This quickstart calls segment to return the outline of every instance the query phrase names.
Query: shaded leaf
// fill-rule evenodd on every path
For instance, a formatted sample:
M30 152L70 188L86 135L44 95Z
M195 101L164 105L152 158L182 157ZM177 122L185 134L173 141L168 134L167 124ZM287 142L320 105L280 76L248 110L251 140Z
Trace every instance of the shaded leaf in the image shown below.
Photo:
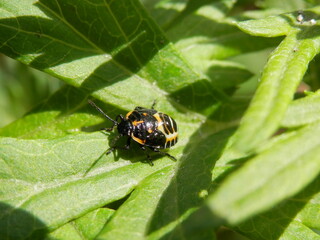
M225 222L240 223L234 229L253 239L261 236L285 238L296 231L300 236L316 240L316 234L309 228L318 228L316 215L307 212L317 209L317 191L308 193L302 204L288 204L287 199L303 189L319 174L317 155L319 126L317 122L302 129L266 141L278 127L295 89L303 75L308 63L318 51L318 26L307 21L316 12L316 8L305 12L305 23L297 22L297 13L282 14L268 19L280 27L274 31L264 19L237 24L235 20L246 16L242 14L231 19L228 15L235 1L214 1L209 5L202 5L210 1L159 1L157 7L167 16L161 17L160 22L167 24L168 39L138 1L109 0L105 1L23 1L14 0L2 3L0 13L1 51L31 66L59 77L71 86L64 87L21 119L1 130L0 134L23 139L0 138L1 189L0 234L12 239L42 239L51 232L47 238L93 238L103 226L100 238L199 239L215 239L215 230ZM171 115L179 124L179 143L169 152L180 160L177 164L166 158L157 159L153 154L155 166L146 165L144 153L134 143L130 151L119 150L108 156L103 154L111 144L115 134L105 135L101 133L77 134L78 131L91 132L109 126L109 122L87 105L87 98L91 98L113 118L131 110L137 105L148 107L157 99L157 109ZM252 75L245 67L230 62L214 60L275 46L280 39L257 38L241 32L237 26L251 34L274 36L284 33L288 36L273 54L266 68L257 94L238 133L231 138L234 129L222 130L236 125L249 100L247 96L241 101L228 97ZM96 218L95 211L104 211L103 206L113 209L113 217L108 221L110 210ZM212 212L205 206L207 195ZM255 150L255 156L248 155L249 150ZM95 163L91 172L85 173ZM176 47L186 58L181 57ZM125 143L124 138L117 144ZM282 218L283 213L289 217Z
M230 224L236 224L254 215L270 208L281 201L292 196L302 189L308 184L313 181L320 171L319 157L319 138L317 137L320 132L320 124L318 123L306 127L298 131L290 137L278 142L269 149L266 150L250 161L237 171L232 174L223 182L219 188L210 198L208 203L214 214L219 216ZM295 176L293 182L290 176Z
M272 209L260 215L254 217L235 227L234 229L242 233L250 239L297 239L301 240L306 239L318 239L320 238L316 231L319 230L319 217L317 211L319 203L319 178L317 178L303 190L291 198L276 206ZM268 228L265 227L267 223Z
M163 193L151 220L148 227L148 235L150 239L215 239L214 228L205 229L199 223L203 223L202 219L203 215L196 221L187 222L188 218L200 208L209 194L212 186L212 175L211 171L224 148L229 138L234 131L230 129L214 133L209 121L203 125L192 137L184 151L184 158L182 158L173 178L167 188ZM214 147L206 145L207 142L215 142ZM198 232L199 228L203 231Z
M288 35L271 55L267 64L262 74L259 86L251 103L246 113L242 119L241 124L236 134L235 139L234 147L241 151L251 151L274 133L278 127L298 85L307 69L308 64L319 51L319 46L320 42L317 33L320 29L316 26L303 27L296 23L296 26L291 28L291 32ZM312 32L316 37L310 39L309 35ZM256 21L261 21L256 19L252 24ZM277 21L272 23L276 25ZM253 30L251 34L255 33Z
M307 3L306 2L308 1L298 0L286 0L282 1L272 0L267 0L263 2L258 3L261 5L266 8L277 8L282 10L283 11L291 11L298 10L306 8Z
M300 99L293 101L289 106L286 112L282 121L281 125L285 127L296 127L310 123L312 123L318 121L320 117L319 110L319 104L320 98L319 92L315 93Z
M51 233L46 239L74 239L74 240L79 239L94 239L98 234L106 223L110 218L114 212L114 210L103 208L99 208L71 222L64 225Z
M293 14L289 14L285 15L271 16L263 19L255 20L250 20L237 23L238 27L243 31L250 34L255 36L274 37L280 36L287 35L293 30L292 27L293 24L297 25L298 23ZM273 27L276 26L278 27Z
M120 160L116 163L110 154L97 170L93 170L84 177L84 172L103 153L107 145L107 138L99 132L92 134L82 134L49 140L21 140L9 138L1 138L0 150L1 156L1 193L0 197L1 202L18 209L19 211L4 211L1 217L1 227L9 224L10 228L2 229L1 235L11 239L24 239L20 236L31 235L35 230L48 229L52 230L71 220L81 216L85 213L126 196L146 176L173 163L169 159L156 163L154 167L141 163L129 164L130 161ZM39 221L39 224L30 225L30 221L21 221L18 216L20 210L30 214Z
M23 12L20 8L11 14L16 5L14 1L5 3L3 7L10 15L0 21L1 30L5 33L1 37L0 42L4 43L1 49L6 54L34 67L56 76L70 84L79 88L86 93L104 101L119 105L129 109L143 102L153 102L155 98L163 97L162 91L170 93L172 97L176 97L178 92L191 84L196 84L200 80L210 92L211 87L210 83L205 81L205 77L200 75L191 68L168 41L161 31L144 11L138 1L133 1L123 9L123 4L119 1L111 1L103 4L98 8L93 4L86 2L77 3L72 0L60 2L52 1L40 1L33 5L33 1L24 1ZM215 88L208 96L216 95L219 91L218 97L224 97L223 93ZM198 110L196 105L186 102L187 105L193 105L192 110L203 111L201 106ZM17 45L17 41L23 41L33 43L29 45ZM200 96L199 89L194 88L195 96ZM71 11L78 14L66 14ZM145 91L140 91L142 85ZM122 15L126 11L127 17ZM182 101L178 97L175 101Z
M121 206L112 219L105 227L99 235L98 238L103 239L142 239L147 231L150 219L151 219L160 199L159 197L167 187L173 175L173 167L170 166L149 176L143 180L125 203ZM162 211L167 211L166 209L162 209Z
M16 137L28 139L33 138L33 139L40 138L52 138L64 136L81 130L82 128L84 130L93 124L89 108L87 105L85 92L70 86L65 86L55 93L48 99L37 106L25 116L10 124L0 129L0 136ZM113 112L114 107L108 106L110 113Z

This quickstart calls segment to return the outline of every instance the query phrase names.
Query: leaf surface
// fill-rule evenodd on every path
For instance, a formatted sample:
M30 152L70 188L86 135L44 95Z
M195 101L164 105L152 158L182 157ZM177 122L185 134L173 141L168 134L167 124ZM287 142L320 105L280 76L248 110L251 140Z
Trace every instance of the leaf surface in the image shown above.
M253 215L268 209L283 200L294 195L314 180L318 175L320 171L319 164L319 143L318 136L320 129L319 122L303 128L287 138L281 139L269 149L266 150L251 160L225 180L219 188L210 198L208 203L214 214L219 216L231 224L236 224ZM294 176L294 182L290 176Z
M139 163L129 164L128 160L115 162L110 154L101 167L83 176L86 170L104 151L107 141L106 137L100 133L82 134L49 140L22 140L7 138L1 139L1 202L23 210L38 220L39 224L29 225L32 223L20 221L18 217L19 212L11 211L2 214L1 223L10 222L10 229L4 229L1 235L10 238L31 234L41 226L40 221L50 230L60 226L72 219L79 217L84 213L124 197L133 190L142 179L153 172L172 164L171 160L167 159L151 167L147 164ZM21 230L13 232L9 230L19 226ZM13 236L9 234L17 234Z
M154 162L156 166L152 167L145 163L145 154L133 144L132 150L126 152L120 150L107 156L102 155L112 143L113 133L108 137L101 133L90 133L102 127L109 127L111 122L102 122L102 116L88 106L86 100L90 95L113 119L120 113L124 114L137 106L150 107L153 101L157 99L157 109L170 115L178 122L180 139L176 147L169 152L178 158L185 158L184 146L193 134L199 135L192 142L202 141L212 134L229 126L223 122L203 136L197 133L206 116L215 110L221 100L228 99L225 94L214 86L206 76L195 71L180 55L144 10L138 1L77 2L72 0L66 1L28 1L21 3L17 1L4 2L1 7L0 31L4 33L0 35L1 51L10 56L30 66L44 71L65 81L69 86L64 86L45 102L41 104L24 117L2 129L1 148L1 190L0 199L3 204L4 214L0 217L1 234L11 239L37 238L41 239L48 233L56 230L55 234L77 234L67 223L99 208L127 197L139 185L140 189L148 188L148 181L142 182L148 175L152 180L154 172L163 173L175 163L166 158ZM104 231L108 231L121 215L131 214L124 205ZM152 222L152 213L159 199L156 199L146 213ZM84 174L94 162L94 168L86 175ZM149 229L144 221L140 229ZM184 211L173 216L178 219ZM124 234L130 234L131 225ZM199 189L192 188L188 195ZM245 76L249 76L247 71L242 70ZM233 87L236 81L227 87ZM85 131L89 133L78 133L78 131ZM157 175L159 182L162 175ZM20 221L22 216L27 221ZM214 124L209 121L206 125ZM196 196L198 206L200 202ZM12 231L18 227L19 231ZM206 146L207 151L212 150Z
M296 127L310 123L311 123L315 122L319 120L319 100L320 102L319 92L317 92L309 95L303 98L293 101L289 106L286 112L282 121L282 126L287 127Z
M94 239L98 234L106 223L110 218L115 211L110 209L104 208L99 208L71 222L66 224L61 227L50 233L46 239L75 239L73 240L82 239Z
M305 12L303 23L297 20L298 12L270 16L268 11L255 11L256 17L267 16L263 19L239 22L238 19L247 19L249 14L234 15L234 1L143 1L154 18L163 28L159 27L137 0L127 2L123 0L91 1L12 0L0 2L0 51L28 65L57 77L68 84L20 119L0 130L0 209L0 234L10 239L41 239L45 238L92 239L98 235L102 239L215 239L217 228L226 222L232 224L231 228L252 239L290 238L293 233L298 232L294 239L317 239L317 229L318 188L315 180L319 173L318 150L319 125L316 115L316 96L291 103L292 97L307 68L308 64L319 51L319 25L308 20L312 18L317 19L318 7ZM130 111L136 106L149 107L157 99L156 109L168 114L177 121L179 129L179 143L169 151L179 163L152 153L155 166L149 166L142 150L134 142L129 152L120 149L106 156L105 151L114 144L115 133L105 134L95 131L112 125L86 103L88 98L92 99L112 118ZM250 93L241 99L232 97L236 90L254 81L253 73L261 71L250 67L256 63L234 63L230 57L244 54L253 54L257 51L276 46L281 39L274 36L286 37L271 55L262 75L258 90L236 134L233 129L250 100ZM269 139L281 124L287 127L303 127ZM294 111L308 112L307 117L294 119ZM121 139L117 144L121 147L127 139ZM304 108L311 104L311 111Z
M249 152L262 143L276 131L295 92L307 69L309 63L319 51L320 42L318 36L319 27L310 25L301 25L291 14L291 19L287 20L296 21L294 26L290 28L290 32L288 32L286 37L271 55L263 71L258 88L252 101L246 113L242 119L241 124L236 134L235 139L234 147L240 151ZM262 20L253 20L249 23L239 25L243 28L245 27L247 31L256 36L255 28L260 25L262 29L263 24ZM277 20L270 20L270 24L277 25ZM316 7L313 11L320 11ZM311 32L314 37L310 37ZM279 15L276 19L281 18Z

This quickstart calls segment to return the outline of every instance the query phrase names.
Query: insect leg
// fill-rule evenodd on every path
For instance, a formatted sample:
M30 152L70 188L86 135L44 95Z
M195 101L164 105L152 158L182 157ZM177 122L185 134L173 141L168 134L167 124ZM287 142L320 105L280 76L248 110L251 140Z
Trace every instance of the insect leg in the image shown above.
M126 145L123 147L127 150L129 150L130 149L131 137L128 137Z
M153 164L151 156L146 152L146 150L145 146L140 144L140 148L145 151L147 158L147 160L150 166L154 166L154 164Z
M103 128L100 130L106 130L104 131L111 132L114 128L114 127L118 125L118 119L121 118L119 119L124 120L124 118L121 114L117 116L115 121L113 122L113 126L109 128Z
M110 154L112 152L117 149L120 149L129 150L130 148L131 137L128 137L126 145L123 147L117 146L115 145L118 140L121 136L122 135L118 135L113 141L112 145L114 146L112 147L111 147L106 151L106 155Z
M120 114L116 116L116 120L117 124L116 125L118 124L118 120L120 117L121 121L124 121L125 120L123 116Z
M112 131L115 125L114 125L110 128L102 128L99 130L110 132Z
M107 150L105 153L107 155L114 151L117 147L115 146L113 147L111 147L108 149Z
M150 148L151 150L162 155L164 155L170 158L175 161L177 161L177 159L173 156L166 152L163 152L156 148Z

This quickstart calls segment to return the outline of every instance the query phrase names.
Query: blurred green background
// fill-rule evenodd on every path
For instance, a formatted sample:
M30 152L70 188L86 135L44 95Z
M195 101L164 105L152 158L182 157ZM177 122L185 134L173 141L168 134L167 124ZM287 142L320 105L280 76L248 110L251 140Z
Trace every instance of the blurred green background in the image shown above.
M31 68L24 65L19 62L0 54L0 117L1 115L0 127L2 127L17 119L22 116L36 105L46 98L60 87L63 83L57 79L47 74Z

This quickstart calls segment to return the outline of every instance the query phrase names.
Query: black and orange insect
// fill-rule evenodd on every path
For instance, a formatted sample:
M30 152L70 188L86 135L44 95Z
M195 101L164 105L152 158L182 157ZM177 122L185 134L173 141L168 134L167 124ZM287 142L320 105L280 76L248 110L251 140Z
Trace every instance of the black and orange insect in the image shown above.
M178 129L175 120L166 114L157 111L154 108L155 102L150 109L141 107L137 107L133 110L129 112L125 116L118 115L115 120L110 117L100 108L96 104L90 100L87 101L105 117L113 123L112 127L102 129L108 131L112 131L116 126L119 134L114 140L116 142L121 136L127 136L127 142L124 148L129 150L131 138L138 143L144 151L147 147L153 151L169 157L174 160L177 158L165 152L159 150L169 148L176 144L178 140ZM113 146L106 151L107 155L119 147L118 146ZM148 162L152 165L151 157L147 154Z

